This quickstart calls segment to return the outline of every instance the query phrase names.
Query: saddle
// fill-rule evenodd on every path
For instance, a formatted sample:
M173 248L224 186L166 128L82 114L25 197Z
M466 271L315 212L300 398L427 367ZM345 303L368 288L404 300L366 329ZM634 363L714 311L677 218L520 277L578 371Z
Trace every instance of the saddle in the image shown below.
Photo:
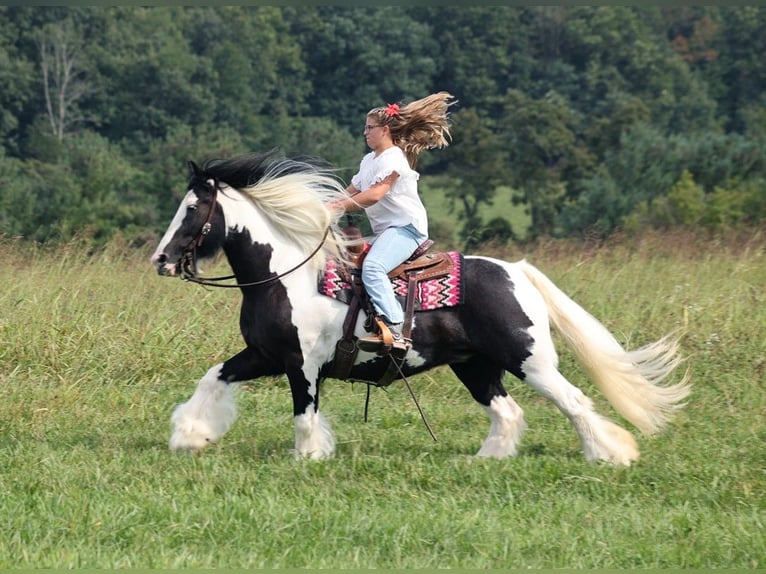
M415 278L416 281L421 281L435 277L439 277L448 274L454 267L454 262L447 252L437 252L432 254L426 253L434 243L430 238L423 242L407 260L392 270L388 275L389 279L394 279L398 277L409 282Z
M354 331L360 310L364 307L367 312L366 330L373 332L379 332L387 327L380 321L375 320L375 312L362 283L361 276L362 264L368 250L364 249L355 255L350 263L346 264L344 271L347 279L351 286L351 295L347 314L344 322L342 338L336 343L335 355L327 376L340 379L348 379L359 350L357 346ZM426 239L410 257L387 274L390 280L407 283L404 306L404 322L402 326L402 335L406 338L411 338L413 319L416 308L419 283L425 281L448 275L454 271L456 264L452 256L445 252L428 253L434 242ZM379 386L387 386L395 379L398 368L392 362L378 381L370 383ZM405 357L393 357L402 361Z

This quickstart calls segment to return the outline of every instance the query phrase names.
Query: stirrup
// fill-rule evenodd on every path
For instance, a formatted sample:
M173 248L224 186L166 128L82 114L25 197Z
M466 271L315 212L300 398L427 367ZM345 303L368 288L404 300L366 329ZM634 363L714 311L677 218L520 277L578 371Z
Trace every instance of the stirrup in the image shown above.
M373 352L379 355L384 356L390 354L397 358L404 358L413 345L410 340L403 337L393 338L390 343L386 343L385 339L380 335L372 335L370 336L358 338L356 344L359 349L366 352Z
M362 337L357 340L357 346L360 350L368 352L374 352L380 355L387 355L391 352L397 358L403 358L412 346L411 340L405 338L399 333L393 330L380 318L376 317L375 320L379 333L370 336Z
M400 336L399 338L395 338L393 343L388 353L396 359L401 360L405 358L412 346L411 340Z

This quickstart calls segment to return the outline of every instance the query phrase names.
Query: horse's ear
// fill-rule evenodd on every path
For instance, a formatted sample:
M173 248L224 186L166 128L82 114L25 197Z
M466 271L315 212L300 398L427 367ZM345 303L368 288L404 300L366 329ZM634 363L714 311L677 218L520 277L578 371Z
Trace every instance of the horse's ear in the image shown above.
M201 174L201 170L195 162L191 160L188 161L189 175L190 177L197 176Z

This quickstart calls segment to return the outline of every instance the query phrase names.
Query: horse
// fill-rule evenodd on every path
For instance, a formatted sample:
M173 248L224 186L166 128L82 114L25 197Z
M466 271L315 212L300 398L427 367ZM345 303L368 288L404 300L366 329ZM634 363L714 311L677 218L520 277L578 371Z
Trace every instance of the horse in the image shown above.
M349 305L317 291L318 278L330 262L346 262L351 243L344 237L342 214L330 211L329 203L344 194L344 185L329 166L309 158L278 156L271 152L188 163L189 179L186 193L150 260L160 275L200 281L196 262L212 258L222 251L233 274L226 286L239 288L242 298L239 322L245 347L232 357L209 368L188 400L175 406L171 416L171 451L197 451L217 441L232 427L237 415L233 384L268 376L285 375L291 391L295 431L294 454L298 459L321 460L335 455L335 438L331 426L319 408L320 387L331 371L337 343L341 339ZM677 336L669 334L635 350L626 350L600 321L568 296L525 258L514 263L479 255L464 255L462 265L464 298L458 305L416 312L411 333L412 346L400 364L395 379L405 378L447 364L489 418L489 431L475 456L501 458L516 456L526 426L523 410L505 390L502 379L507 371L548 399L567 417L578 434L585 460L628 466L640 458L634 434L594 410L593 401L561 374L550 328L557 329L611 406L645 436L661 431L684 405L691 388L687 371L680 382L668 385L667 378L682 363ZM355 357L348 380L373 382L388 366L391 358L362 350ZM353 328L355 337L364 336L367 313L361 312Z

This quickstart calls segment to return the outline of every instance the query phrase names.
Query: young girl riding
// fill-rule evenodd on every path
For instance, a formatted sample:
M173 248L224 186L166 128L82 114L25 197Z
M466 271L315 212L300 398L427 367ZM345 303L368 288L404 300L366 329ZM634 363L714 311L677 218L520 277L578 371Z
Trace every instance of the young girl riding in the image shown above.
M440 92L401 106L395 103L372 109L367 113L364 133L370 152L361 159L359 170L353 177L346 190L348 197L331 203L330 208L345 212L361 210L365 211L375 237L362 265L362 280L376 313L393 338L392 348L405 354L412 343L402 336L403 310L396 298L388 273L411 256L416 249L428 238L428 224L426 211L418 193L419 174L415 169L418 155L423 149L441 148L449 145L450 129L448 108L456 102L450 93ZM379 349L384 345L382 335L360 338L359 347L366 350Z

